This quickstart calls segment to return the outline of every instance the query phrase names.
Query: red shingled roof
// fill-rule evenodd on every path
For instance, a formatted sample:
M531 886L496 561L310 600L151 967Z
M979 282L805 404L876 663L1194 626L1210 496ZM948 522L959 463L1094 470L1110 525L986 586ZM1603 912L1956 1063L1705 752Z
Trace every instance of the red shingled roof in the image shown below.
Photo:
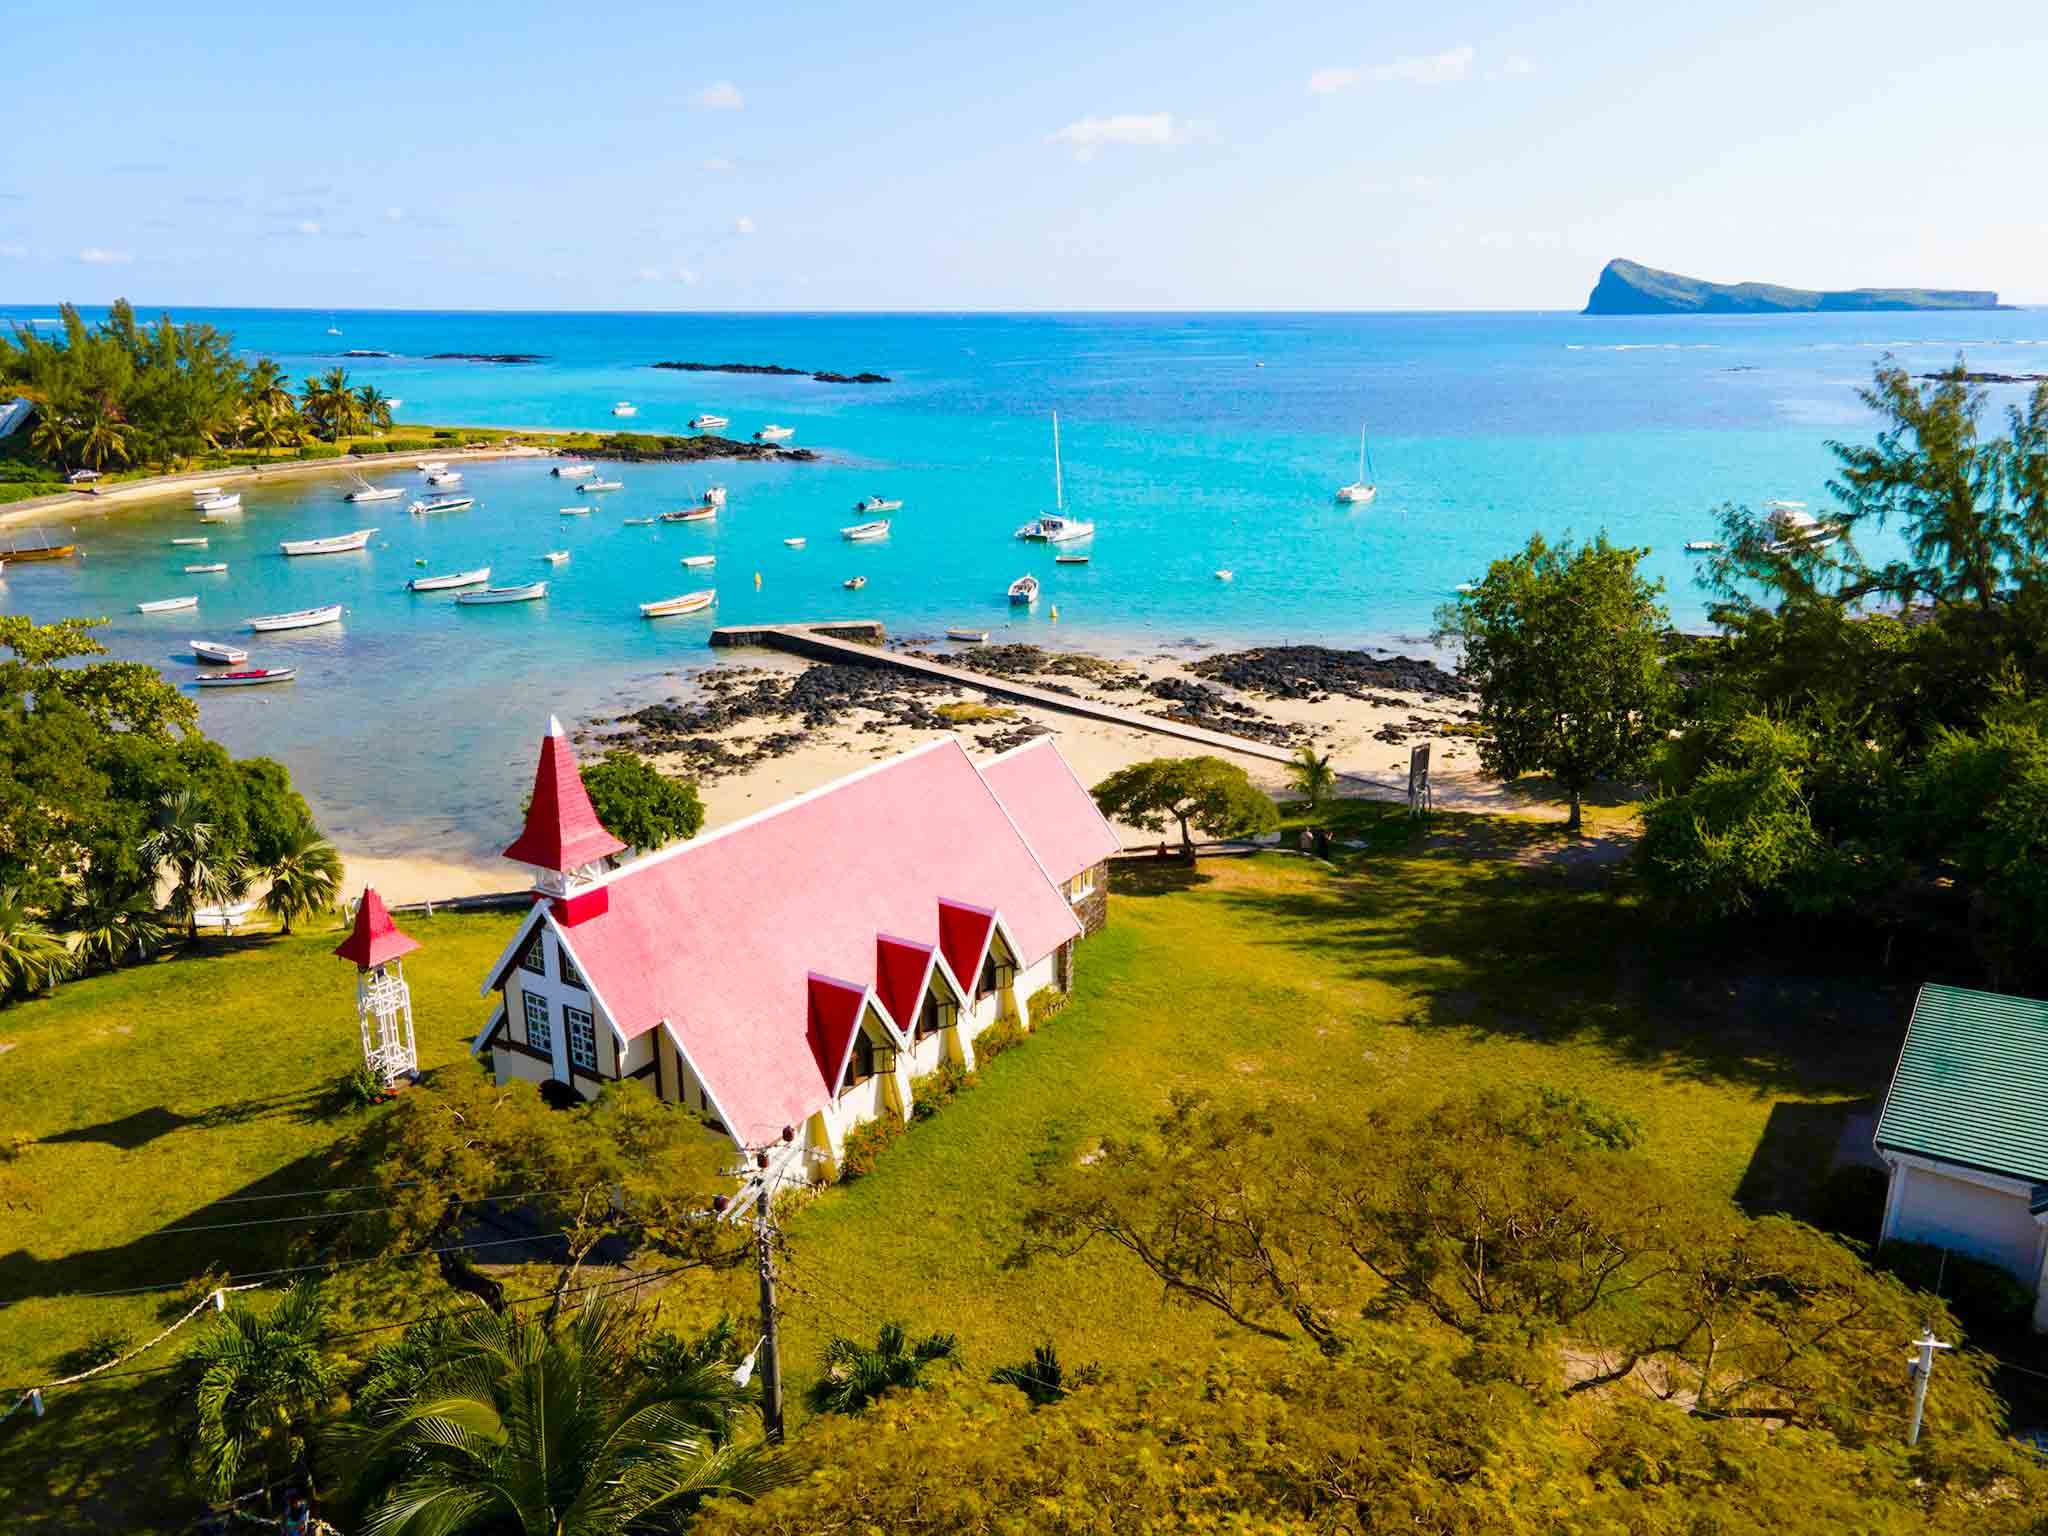
M1049 735L982 763L980 771L1053 880L1062 884L1120 850L1120 839L1101 813Z
M361 969L369 969L421 948L420 943L399 930L374 888L366 887L357 909L351 933L332 951L336 956L353 961Z
M575 758L558 721L551 716L547 734L543 737L534 786L522 834L504 850L503 857L554 871L571 870L625 850L626 845L602 828L579 776Z
M837 1061L820 1059L849 1042L853 1003L887 970L888 990L903 997L901 975L883 961L882 935L907 948L940 946L952 962L955 936L969 964L977 964L997 912L1024 965L1034 964L1081 931L1066 903L957 741L947 738L698 839L636 861L603 878L610 909L558 932L621 1035L629 1041L666 1021L732 1134L747 1143L769 1140L828 1102Z

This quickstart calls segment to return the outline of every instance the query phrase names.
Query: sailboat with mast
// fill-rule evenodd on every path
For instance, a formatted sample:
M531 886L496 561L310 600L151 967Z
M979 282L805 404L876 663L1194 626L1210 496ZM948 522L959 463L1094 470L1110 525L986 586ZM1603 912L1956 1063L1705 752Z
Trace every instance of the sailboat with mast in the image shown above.
M1060 456L1057 411L1052 413L1052 432L1055 469L1056 512L1045 514L1017 529L1016 537L1020 539L1053 543L1063 543L1091 537L1095 530L1094 522L1066 516L1064 509L1063 480Z
M1358 473L1358 478L1352 483L1339 488L1336 495L1340 502L1362 505L1372 502L1376 496L1376 485L1370 475L1370 469L1365 426L1362 422L1361 428Z

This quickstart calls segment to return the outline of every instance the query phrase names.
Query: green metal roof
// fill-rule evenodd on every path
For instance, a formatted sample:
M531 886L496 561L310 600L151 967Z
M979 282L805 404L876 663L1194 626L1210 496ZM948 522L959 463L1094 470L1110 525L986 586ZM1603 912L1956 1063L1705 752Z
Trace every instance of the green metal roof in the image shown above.
M2048 1181L2048 1002L1938 985L1926 985L1918 994L1897 1067L1876 1128L1875 1143L1881 1149L1915 1154L2027 1180Z

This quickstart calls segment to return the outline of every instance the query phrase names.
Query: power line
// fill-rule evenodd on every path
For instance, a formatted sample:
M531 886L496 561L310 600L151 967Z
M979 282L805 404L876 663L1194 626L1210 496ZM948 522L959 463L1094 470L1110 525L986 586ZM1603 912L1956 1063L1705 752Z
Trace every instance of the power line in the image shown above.
M319 1212L190 1226L172 1226L142 1235L142 1240L167 1236L220 1231L297 1222L315 1222L394 1209L392 1205L372 1205L327 1212ZM523 1199L578 1190L603 1187L605 1180L591 1183L528 1189L495 1194L458 1198L447 1203L453 1205L467 1205Z

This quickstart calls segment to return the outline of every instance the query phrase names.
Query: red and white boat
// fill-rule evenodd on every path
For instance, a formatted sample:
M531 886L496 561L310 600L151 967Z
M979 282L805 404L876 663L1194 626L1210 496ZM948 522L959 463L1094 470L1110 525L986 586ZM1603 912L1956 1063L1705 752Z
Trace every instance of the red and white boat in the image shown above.
M639 604L642 617L651 618L692 614L710 608L716 601L716 589L707 589L659 601Z
M195 680L199 687L230 687L253 686L292 681L295 677L297 669L290 667L278 668L257 668L202 675Z
M705 521L715 518L718 509L713 506L703 505L682 510L663 513L659 515L659 520L666 523L687 523Z

